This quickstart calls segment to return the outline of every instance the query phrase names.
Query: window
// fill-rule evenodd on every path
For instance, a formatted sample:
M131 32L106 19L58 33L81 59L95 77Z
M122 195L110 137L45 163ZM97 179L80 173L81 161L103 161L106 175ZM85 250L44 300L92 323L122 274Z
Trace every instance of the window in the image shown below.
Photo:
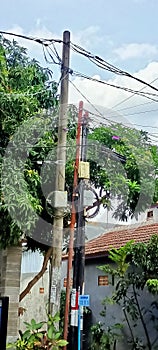
M147 219L149 219L153 217L153 209L152 211L148 211L147 214Z
M104 276L106 275L102 276L98 276L98 286L105 286L109 285L108 278L108 276Z

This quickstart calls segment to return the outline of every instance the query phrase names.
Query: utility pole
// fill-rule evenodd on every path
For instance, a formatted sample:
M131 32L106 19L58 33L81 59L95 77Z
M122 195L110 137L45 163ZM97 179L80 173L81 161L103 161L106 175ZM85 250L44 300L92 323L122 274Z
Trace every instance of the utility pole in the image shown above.
M68 254L67 271L67 275L66 296L65 308L64 321L64 339L67 340L68 336L69 313L70 294L71 284L72 261L73 257L74 232L75 228L76 220L76 214L75 203L76 197L77 191L76 193L78 182L78 178L79 164L80 156L81 140L80 142L81 136L81 125L82 121L83 103L81 100L79 104L78 119L77 131L76 140L76 157L74 171L73 191L72 198L71 220L70 225L70 230L69 249ZM64 350L66 350L66 346L65 345Z
M56 174L55 189L53 199L54 214L53 231L53 243L52 241L53 248L51 264L50 281L49 307L49 311L52 315L59 311L60 305L61 281L61 271L62 253L63 231L63 225L64 209L67 205L67 195L65 191L65 175L66 153L67 121L68 90L69 76L69 67L70 45L70 31L64 31L63 36L62 64L61 69L61 79L60 102L60 106L58 124L58 138L57 153L56 170Z
M79 185L77 205L76 211L77 221L76 236L74 252L74 258L73 281L73 285L71 299L71 330L70 335L71 339L70 350L76 349L81 350L83 349L83 312L81 315L81 322L79 327L78 310L78 303L79 295L83 294L84 284L84 277L85 255L85 220L84 199L84 195L85 185L86 179L89 179L89 163L86 162L87 144L88 124L87 126L88 113L86 112L83 118L82 123L81 151L79 172L79 176L80 180ZM78 326L80 330L81 328L81 335L78 334Z

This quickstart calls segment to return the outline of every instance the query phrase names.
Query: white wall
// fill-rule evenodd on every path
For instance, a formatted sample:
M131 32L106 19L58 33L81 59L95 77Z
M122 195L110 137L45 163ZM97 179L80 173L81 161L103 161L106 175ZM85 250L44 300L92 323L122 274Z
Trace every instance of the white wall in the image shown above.
M19 329L24 330L25 326L22 322L30 322L33 317L37 322L38 322L47 320L46 309L48 304L49 288L49 266L41 279L34 285L29 294L27 294L20 304L20 306L27 310L19 317ZM38 252L34 253L28 252L24 252L22 259L22 271L21 276L20 291L23 291L32 278L40 271L42 264L43 258ZM44 288L44 293L40 293L40 288Z

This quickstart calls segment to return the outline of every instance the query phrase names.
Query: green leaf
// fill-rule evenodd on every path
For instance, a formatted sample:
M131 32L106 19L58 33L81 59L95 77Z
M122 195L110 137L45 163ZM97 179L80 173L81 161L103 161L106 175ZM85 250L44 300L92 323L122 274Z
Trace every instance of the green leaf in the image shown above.
M34 329L37 330L41 329L46 322L42 321L44 322L37 323L34 325Z
M57 340L60 338L61 334L60 332L59 332L55 334L54 339Z
M53 337L53 328L50 326L47 333L49 339L52 339Z
M69 343L65 340L59 340L57 343L57 345L61 347L67 345Z
M26 330L23 334L23 338L22 336L23 339L28 339L31 333L30 334L30 330Z

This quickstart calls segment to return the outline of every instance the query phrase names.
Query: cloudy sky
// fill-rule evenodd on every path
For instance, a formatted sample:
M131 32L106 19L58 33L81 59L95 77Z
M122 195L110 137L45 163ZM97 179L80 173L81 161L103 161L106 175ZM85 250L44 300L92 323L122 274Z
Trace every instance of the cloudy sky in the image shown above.
M158 0L100 0L96 1L90 0L53 0L38 1L36 0L4 0L1 5L0 18L1 30L44 38L57 38L62 39L62 32L67 29L71 32L71 41L76 44L80 45L87 50L103 58L110 63L150 83L158 88L158 26L157 22L158 4ZM141 125L152 134L152 138L157 140L158 134L158 121L157 117L158 109L158 104L146 98L136 96L108 86L71 75L70 79L80 92L79 93L71 83L70 86L69 98L71 102L78 104L79 100L83 99L83 94L91 103L96 105L98 110L104 111L104 115L112 120L120 120L120 118L128 123ZM130 88L139 90L143 88L143 85L129 78L113 74L98 68L86 58L80 56L71 51L71 67L74 71L78 71L109 83ZM42 48L40 45L25 41L19 41L29 49L29 54L44 63ZM51 65L51 68L54 72L54 79L58 80L60 75L59 67ZM61 44L55 47L61 55ZM158 93L146 87L144 91Z

